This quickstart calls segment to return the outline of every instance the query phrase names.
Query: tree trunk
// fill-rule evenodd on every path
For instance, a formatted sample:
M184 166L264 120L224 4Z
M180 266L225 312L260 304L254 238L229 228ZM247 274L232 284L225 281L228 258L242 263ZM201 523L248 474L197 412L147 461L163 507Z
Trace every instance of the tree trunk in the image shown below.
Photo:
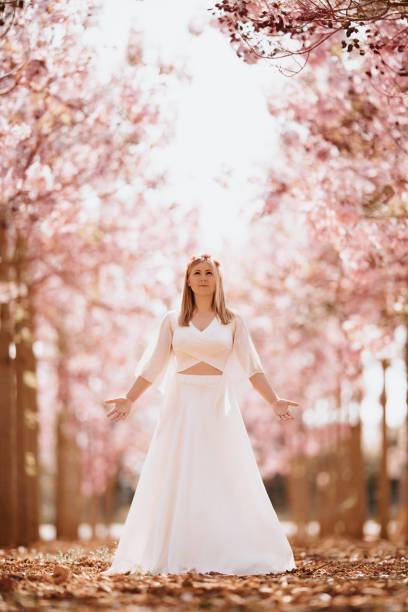
M399 530L402 536L404 544L408 544L408 387L407 385L406 400L407 409L405 419L405 464L401 475L400 486L400 500L399 502L400 506L398 514L398 522L400 526ZM408 322L407 320L406 329L405 352L405 370L406 378L408 381Z
M10 355L10 348L12 344L12 322L9 302L0 303L0 443L0 489L1 493L0 514L0 546L15 546L17 542L17 481L16 458L17 454L16 439L15 380L13 364ZM3 213L4 209L0 209L0 282L5 284L10 282L10 274L7 250L7 223Z
M382 444L381 449L381 456L379 476L378 495L378 518L380 525L380 537L387 539L389 536L388 530L390 495L390 485L388 477L388 445L386 419L386 399L385 376L386 369L388 366L388 360L383 359L381 363L382 363L384 382L380 400L382 408L381 435Z
M56 534L58 539L76 540L78 537L78 529L80 521L81 507L80 484L80 473L79 450L74 436L66 431L66 426L68 423L66 412L59 412L57 423L57 463L56 494Z
M16 521L17 507L16 457L17 453L16 444L16 429L15 408L13 388L14 375L9 354L9 347L11 343L9 312L9 305L4 303L0 305L1 312L0 331L0 387L2 391L0 395L0 489L1 493L0 514L0 546L15 546L17 542L17 525Z
M316 486L316 497L318 512L319 530L319 535L323 537L333 533L334 529L334 512L333 507L335 507L335 492L332 479L332 457L329 450L325 449L319 453L317 463Z
M362 438L361 434L362 426L360 419L356 424L350 426L347 442L350 474L348 503L345 515L346 527L346 532L349 536L360 539L363 537L363 533L367 510L366 505L365 477L364 472L364 462L362 450Z
M69 425L69 416L64 406L59 413L57 421L57 461L56 484L55 490L56 494L56 534L58 539L76 540L78 537L78 529L81 517L80 470L80 450L77 444L74 433L67 431L67 425Z
M69 355L67 338L65 332L61 329L57 329L58 337L58 364L57 368L58 382L58 391L57 395L59 407L56 426L57 454L57 463L55 493L56 519L56 533L58 539L76 540L78 536L78 530L81 518L81 477L80 454L81 450L76 441L76 435L79 428L75 416L69 414L69 391L67 365L67 360Z
M341 493L339 485L340 481L339 462L338 457L339 457L341 441L341 427L340 423L341 405L341 398L340 387L338 387L336 394L336 421L327 427L327 447L321 458L321 471L318 477L317 483L319 502L319 509L320 515L319 519L320 533L322 537L336 533L340 533L344 530L340 515Z
M110 528L111 525L114 519L115 503L115 496L117 487L118 479L118 472L116 469L113 474L109 476L104 496L104 520L106 528Z
M100 500L100 496L96 493L92 492L89 497L89 523L91 528L92 538L97 538L97 525L100 521L100 508L99 504Z
M18 448L17 469L18 509L17 515L18 529L18 544L28 545L38 540L39 536L39 505L40 501L39 488L38 441L38 419L37 396L36 362L33 350L34 336L33 311L32 297L29 284L25 282L26 278L26 246L25 239L20 234L17 238L16 251L16 279L19 285L20 292L18 297L14 314L15 323L14 332L14 338L16 349L15 369L16 373L16 387L17 441Z
M348 432L342 431L339 434L336 457L337 483L336 489L337 497L338 516L335 527L335 533L342 535L347 533L350 516L350 512L355 501L351 489L351 468L350 464Z
M308 518L309 503L307 471L307 457L302 453L296 453L291 459L291 464L288 479L288 490L289 502L292 512L293 519L297 526L297 537L300 541L305 537Z

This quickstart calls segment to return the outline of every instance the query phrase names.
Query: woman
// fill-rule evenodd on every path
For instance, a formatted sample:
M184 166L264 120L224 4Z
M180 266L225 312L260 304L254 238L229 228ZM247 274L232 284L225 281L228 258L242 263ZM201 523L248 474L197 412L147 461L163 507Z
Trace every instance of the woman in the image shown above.
M298 406L297 402L279 398L266 380L262 365L245 323L240 314L226 307L219 263L207 253L190 259L186 269L181 311L170 310L162 318L157 336L138 364L136 381L126 396L106 401L115 405L107 415L114 422L127 417L135 400L151 385L159 388L166 396L144 463L112 565L104 574L125 573L185 573L191 570L202 573L215 572L240 575L275 573L296 568L292 550L265 489L240 411L237 391L243 380L250 380L253 386L272 406L279 421L294 420L288 406Z

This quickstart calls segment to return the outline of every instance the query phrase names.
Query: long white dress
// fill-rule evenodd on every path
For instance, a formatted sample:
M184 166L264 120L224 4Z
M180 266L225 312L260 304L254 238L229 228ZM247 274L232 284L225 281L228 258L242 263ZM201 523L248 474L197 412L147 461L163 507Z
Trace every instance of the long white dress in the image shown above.
M264 486L235 394L233 358L238 361L242 376L250 377L256 372L263 372L262 365L243 318L236 312L232 322L224 326L216 316L202 332L190 322L189 326L179 326L177 322L178 312L170 309L162 318L156 339L140 361L136 372L157 386L169 374L162 408L142 468L136 489L112 563L105 575L128 572L157 574L184 573L191 570L201 573L215 572L239 575L276 573L296 569L292 550ZM201 361L205 362L223 371L221 375L194 375L178 373ZM172 359L174 369L168 368Z

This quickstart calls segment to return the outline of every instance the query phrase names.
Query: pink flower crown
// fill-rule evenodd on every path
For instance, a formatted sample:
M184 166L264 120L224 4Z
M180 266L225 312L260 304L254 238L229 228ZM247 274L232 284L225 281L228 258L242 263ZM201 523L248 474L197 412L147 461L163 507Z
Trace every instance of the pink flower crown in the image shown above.
M221 265L219 261L213 258L211 254L205 253L198 256L195 255L191 256L191 257L187 265L187 269L191 264L191 263L197 259L201 258L208 259L212 259L212 260L219 270L220 264ZM222 277L221 272L219 271L220 277Z

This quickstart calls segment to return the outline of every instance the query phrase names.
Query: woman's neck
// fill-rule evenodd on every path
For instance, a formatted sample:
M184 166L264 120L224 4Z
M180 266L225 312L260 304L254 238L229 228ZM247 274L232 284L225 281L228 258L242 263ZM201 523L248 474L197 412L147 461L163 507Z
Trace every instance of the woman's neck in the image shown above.
M214 310L212 306L212 296L201 296L197 298L195 298L195 310L198 312L202 313L206 312L210 312Z

